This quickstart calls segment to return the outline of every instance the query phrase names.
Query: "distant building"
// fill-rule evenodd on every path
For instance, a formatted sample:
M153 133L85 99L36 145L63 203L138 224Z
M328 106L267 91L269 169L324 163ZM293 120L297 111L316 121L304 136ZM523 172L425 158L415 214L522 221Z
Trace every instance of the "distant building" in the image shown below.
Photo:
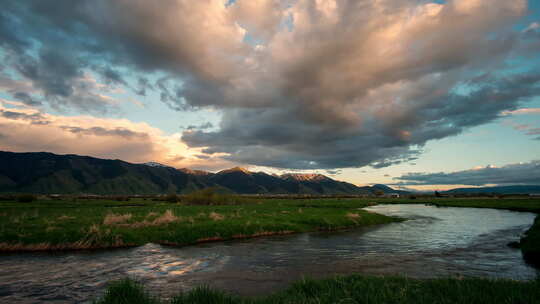
M398 193L388 193L384 196L391 198L399 198L400 196L400 194Z

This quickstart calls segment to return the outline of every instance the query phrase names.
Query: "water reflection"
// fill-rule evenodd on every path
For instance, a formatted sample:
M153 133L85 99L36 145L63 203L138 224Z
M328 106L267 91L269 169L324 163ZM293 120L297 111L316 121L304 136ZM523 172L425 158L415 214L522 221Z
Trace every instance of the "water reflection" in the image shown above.
M267 293L283 287L304 275L320 277L330 274L359 272L369 274L401 274L416 277L427 277L456 275L501 277L517 279L530 279L536 277L536 271L524 263L519 250L508 248L506 244L517 239L533 222L534 214L498 210L465 208L441 208L419 205L379 205L367 209L374 212L408 218L408 221L352 231L332 233L313 233L209 244L181 248L163 247L151 243L137 248L99 252L44 254L24 254L0 256L0 302L11 303L70 303L87 301L102 292L107 281L128 276L136 278L146 284L151 291L168 296L201 284L206 284L233 292L248 295Z

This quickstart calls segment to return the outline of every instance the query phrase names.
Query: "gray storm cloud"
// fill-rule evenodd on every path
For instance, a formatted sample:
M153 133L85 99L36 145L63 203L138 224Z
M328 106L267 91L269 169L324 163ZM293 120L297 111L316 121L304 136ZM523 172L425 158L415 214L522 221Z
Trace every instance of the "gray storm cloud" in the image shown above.
M80 134L100 136L117 136L129 139L135 138L146 139L149 137L147 134L139 132L135 132L125 128L121 128L109 129L101 127L97 127L85 128L69 126L60 126L60 128L65 130L74 134Z
M110 107L93 86L85 85L85 71L93 71L109 84L125 87L142 96L149 91L156 91L164 102L177 111L207 107L222 111L222 122L213 129L186 129L181 139L191 147L203 147L206 154L225 153L224 159L235 162L284 168L308 169L358 167L368 165L378 168L416 159L426 142L458 134L467 128L495 120L502 111L514 111L522 103L540 94L540 74L531 71L520 75L505 72L504 61L511 58L526 58L540 49L540 31L532 27L520 33L510 29L527 12L527 2L523 0L452 0L442 4L415 1L368 0L316 1L240 0L228 5L222 0L172 0L158 1L128 0L106 1L36 0L32 1L9 1L0 14L0 44L6 52L5 62L31 84L31 94L41 94L44 101L85 111ZM9 84L0 77L0 87L15 87L13 80ZM136 76L134 83L128 83L128 73Z
M540 161L537 160L526 163L512 164L500 167L489 166L476 168L475 169L446 173L442 172L438 173L411 173L395 178L401 185L469 185L480 186L489 184L506 185L524 184L535 185L540 184Z

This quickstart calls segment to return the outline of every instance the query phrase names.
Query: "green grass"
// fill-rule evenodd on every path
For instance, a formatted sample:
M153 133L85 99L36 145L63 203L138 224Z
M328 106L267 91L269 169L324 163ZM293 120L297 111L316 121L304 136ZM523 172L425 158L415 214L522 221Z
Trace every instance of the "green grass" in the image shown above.
M100 303L119 304L123 303L136 304L157 304L162 302L157 298L152 296L144 290L144 287L140 284L134 281L127 279L110 283L104 295L100 300L94 303Z
M540 199L508 199L486 198L434 198L429 201L429 203L442 207L460 207L483 208L503 209L517 211L540 213Z
M266 297L252 298L234 296L205 287L200 287L186 293L182 293L168 301L156 299L145 292L143 286L128 280L124 280L112 283L107 290L105 296L95 302L96 304L159 303L184 304L192 303L205 304L230 304L303 303L307 304L342 303L367 303L374 304L383 303L440 304L453 303L457 304L484 303L529 304L540 303L540 280L522 282L509 280L497 280L473 278L423 279L423 280L398 277L372 277L357 275L335 277L323 280L317 280L305 279L294 284L286 290Z
M238 205L184 205L180 203L158 202L140 199L133 199L129 201L103 200L45 200L23 203L12 201L0 201L0 250L8 251L108 248L141 245L151 242L164 244L183 245L206 241L220 240L277 234L323 230L333 230L393 222L397 219L367 212L359 209L368 205L370 201L348 199L291 200L283 199L262 200L252 199L252 202Z
M535 219L534 224L529 229L526 233L524 237L520 241L520 247L523 253L525 260L529 263L536 266L536 267L540 267L540 214Z
M373 198L355 199L286 199L234 198L232 206L227 204L230 196L200 192L195 195L180 197L180 203L135 199L124 201L114 199L108 200L39 200L25 203L16 201L0 201L0 251L14 251L106 248L143 245L150 242L175 245L185 245L199 242L322 230L335 230L387 223L398 219L371 213L357 209L374 204L431 204L442 207L468 207L505 209L540 213L540 199L460 198L432 198L404 199ZM521 242L521 247L528 262L536 265L540 259L540 225L538 219ZM207 201L214 205L205 205Z

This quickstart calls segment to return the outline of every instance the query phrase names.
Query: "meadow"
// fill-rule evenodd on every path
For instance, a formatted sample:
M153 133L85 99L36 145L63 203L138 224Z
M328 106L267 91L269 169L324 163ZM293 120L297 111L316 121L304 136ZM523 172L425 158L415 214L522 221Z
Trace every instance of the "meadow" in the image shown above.
M0 252L113 248L143 245L150 242L177 246L204 242L303 232L345 229L392 222L398 219L368 212L360 209L374 203L367 200L343 199L321 199L317 200L233 198L227 200L220 196L214 199L216 204L200 204L192 198L179 202L166 199L158 201L140 198L125 200L84 199L68 198L60 200L40 200L23 203L15 201L0 201Z
M491 208L540 213L540 200L520 198L446 198L420 197L415 199L405 198L305 198L297 197L273 198L248 197L220 194L209 191L201 191L191 195L179 197L175 196L139 198L118 197L100 198L74 197L31 199L25 196L0 201L0 252L93 249L100 249L139 246L150 242L178 246L215 241L314 231L327 231L354 228L403 220L365 211L364 207L376 204L427 204L443 207L460 207ZM539 217L521 241L519 245L528 261L534 264L539 264L540 248L540 220Z

